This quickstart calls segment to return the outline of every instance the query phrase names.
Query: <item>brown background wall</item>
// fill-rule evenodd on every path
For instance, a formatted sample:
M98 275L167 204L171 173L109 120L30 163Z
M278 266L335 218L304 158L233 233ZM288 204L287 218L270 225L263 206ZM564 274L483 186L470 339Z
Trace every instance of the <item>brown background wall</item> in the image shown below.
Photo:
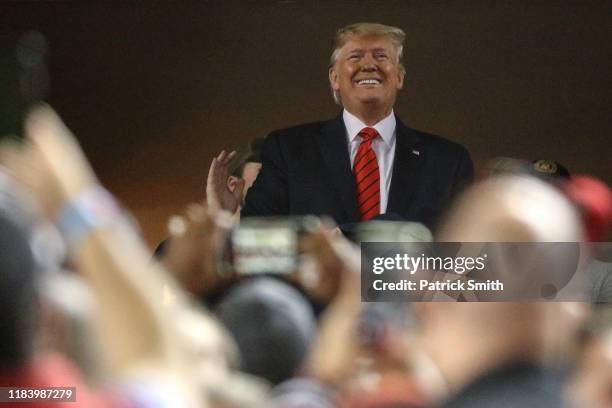
M340 111L331 101L325 71L335 28L356 21L377 21L402 27L408 33L405 54L407 81L395 111L412 127L443 135L468 146L478 164L493 156L557 159L575 173L591 173L612 184L611 141L611 29L612 1L412 1L308 2L294 1L141 3L3 3L0 7L0 28L17 32L35 28L45 35L52 51L48 59L51 87L49 100L77 135L103 182L134 211L150 244L164 237L165 219L190 201L202 198L204 180L211 157L221 149L236 146L276 128L332 117Z

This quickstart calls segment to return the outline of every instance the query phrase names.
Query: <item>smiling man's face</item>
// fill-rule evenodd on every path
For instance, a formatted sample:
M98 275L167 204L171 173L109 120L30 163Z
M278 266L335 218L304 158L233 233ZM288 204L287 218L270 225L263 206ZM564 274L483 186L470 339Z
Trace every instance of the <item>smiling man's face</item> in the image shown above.
M341 97L343 106L350 112L357 115L365 110L371 109L389 114L396 100L397 91L403 87L404 72L400 68L395 47L389 38L378 36L366 36L364 37L354 37L348 40L340 50L336 63L329 69L329 78L332 89L339 92Z

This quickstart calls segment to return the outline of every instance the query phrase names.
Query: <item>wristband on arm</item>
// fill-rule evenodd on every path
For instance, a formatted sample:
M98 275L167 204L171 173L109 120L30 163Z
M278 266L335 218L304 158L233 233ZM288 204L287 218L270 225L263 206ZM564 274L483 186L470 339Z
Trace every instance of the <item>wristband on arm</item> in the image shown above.
M120 212L120 208L111 194L101 186L95 186L84 190L74 199L66 203L60 212L57 222L58 228L66 241L68 248L73 248L87 236L93 230L105 227L117 219Z

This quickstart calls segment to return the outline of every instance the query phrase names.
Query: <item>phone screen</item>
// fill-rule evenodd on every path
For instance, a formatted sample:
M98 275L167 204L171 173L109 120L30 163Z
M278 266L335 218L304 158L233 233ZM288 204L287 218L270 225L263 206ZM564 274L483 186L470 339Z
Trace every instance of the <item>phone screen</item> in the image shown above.
M293 223L277 221L272 222L252 224L244 223L238 228L232 232L231 239L233 268L239 274L245 275L260 274L283 274L292 272L296 268L298 237L297 232Z

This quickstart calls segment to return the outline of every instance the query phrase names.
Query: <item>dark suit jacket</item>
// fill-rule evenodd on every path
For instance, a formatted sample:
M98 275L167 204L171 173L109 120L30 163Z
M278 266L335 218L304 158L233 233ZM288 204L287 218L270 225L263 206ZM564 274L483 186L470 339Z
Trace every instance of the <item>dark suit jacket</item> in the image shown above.
M342 115L328 121L311 123L273 132L266 138L261 154L262 168L255 182L247 194L242 216L293 215L303 215L310 214L331 216L339 225L359 222L355 183L351 168L346 132ZM473 177L473 166L468 152L463 146L439 137L408 128L397 117L396 146L387 210L387 214L392 214L391 218L422 222L431 228L442 210L446 207L452 195Z

